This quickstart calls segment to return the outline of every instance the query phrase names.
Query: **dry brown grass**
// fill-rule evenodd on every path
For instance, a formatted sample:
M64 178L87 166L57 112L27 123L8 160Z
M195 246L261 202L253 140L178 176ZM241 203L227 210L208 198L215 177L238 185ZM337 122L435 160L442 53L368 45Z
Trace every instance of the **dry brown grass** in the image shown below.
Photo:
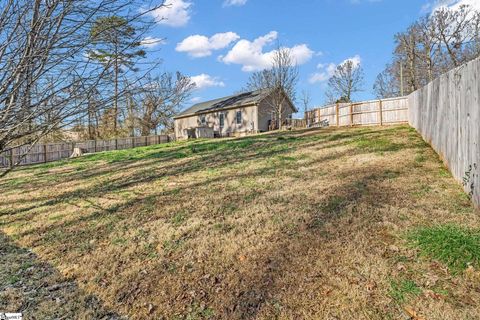
M134 319L405 319L410 309L427 319L480 319L480 273L474 266L454 275L443 263L419 255L418 251L407 243L405 234L418 227L449 223L472 228L480 227L480 218L459 186L447 172L436 155L412 129L400 126L387 128L336 129L301 131L228 140L187 142L101 154L69 162L62 162L18 170L0 182L0 208L0 309L22 309L26 317L54 318L63 313L79 319L128 317ZM61 290L48 290L54 284L61 284Z

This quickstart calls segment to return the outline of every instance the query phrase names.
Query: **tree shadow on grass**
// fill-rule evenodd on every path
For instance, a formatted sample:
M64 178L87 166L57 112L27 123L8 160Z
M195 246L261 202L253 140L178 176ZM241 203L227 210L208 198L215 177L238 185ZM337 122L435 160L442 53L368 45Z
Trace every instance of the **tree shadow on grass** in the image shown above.
M339 186L329 189L325 196L320 195L317 202L308 204L309 218L303 222L307 228L301 228L296 225L292 234L275 234L272 243L264 247L246 268L235 266L223 272L228 274L231 281L221 293L216 292L214 287L200 282L187 281L178 276L184 282L185 290L206 291L206 301L215 308L221 318L254 319L270 301L282 291L281 280L291 268L293 259L307 260L308 256L307 248L323 246L325 238L321 231L326 223L339 221L343 216L353 214L348 209L356 206L360 202L372 207L388 204L388 190L383 189L381 193L376 189L376 182L381 181L384 168L372 167L348 170L344 174L352 178L347 179ZM316 137L316 130L311 133L307 131L302 132L305 136L300 138L294 134L278 135L271 143L274 148L263 152L245 152L255 144L245 143L245 149L229 146L223 149L217 145L212 146L210 142L200 142L190 151L198 156L195 163L187 163L184 168L174 164L156 170L148 169L140 170L145 163L139 165L139 170L125 177L99 183L92 188L86 188L61 194L58 200L46 199L40 206L46 207L67 201L73 201L90 197L100 197L109 192L123 189L136 184L152 182L162 176L172 176L199 171L207 168L220 169L226 166L252 160L265 160L292 151L301 146L323 144L325 139ZM275 166L245 173L236 173L231 176L223 176L196 182L177 188L160 192L156 192L147 199L136 198L116 207L108 208L99 207L94 214L76 218L71 221L55 223L46 228L34 229L36 239L32 242L33 246L47 245L55 252L75 251L84 243L93 238L104 238L109 236L113 229L94 222L114 216L113 224L119 223L135 212L130 209L145 201L146 205L153 198L160 206L163 201L171 201L176 193L203 187L216 182L231 179L248 178L275 172ZM139 217L131 228L140 228L153 220L168 219L168 217L151 216ZM55 232L64 233L64 237L48 244L46 236ZM329 161L347 154L341 153L333 156L329 154L315 161ZM168 300L164 303L180 309L174 300ZM124 300L134 304L133 297L128 297ZM332 142L341 141L352 137L342 137ZM258 143L265 143L264 138L257 138ZM19 236L26 237L33 235L28 232ZM75 227L80 228L81 232L73 233ZM367 197L365 193L373 193L375 197ZM305 162L303 166L313 165L313 162ZM28 216L23 216L22 220L28 220ZM192 299L189 304L199 302ZM239 199L228 199L234 202ZM126 288L131 283L125 283ZM245 195L239 194L240 198Z
M269 247L263 248L256 258L247 262L251 267L237 269L239 273L232 279L233 273L229 277L231 281L220 295L213 290L217 289L201 283L184 283L185 290L202 291L208 292L205 297L225 319L250 319L255 318L262 308L282 290L278 282L290 268L291 259L304 259L308 255L307 248L320 247L324 244L325 237L322 233L323 226L328 223L338 223L339 219L345 216L354 214L356 204L361 203L372 208L377 208L389 203L389 190L382 186L382 193L378 192L380 187L375 185L387 178L383 170L376 167L368 167L360 170L352 169L347 174L354 178L330 190L326 199L320 199L309 207L309 219L303 222L307 227L302 229L297 226L292 234L277 234ZM134 227L142 227L141 223L147 223L147 221L138 221L139 225ZM236 272L236 267L233 268L226 273ZM197 302L193 300L188 303L192 305ZM343 228L340 223L337 228ZM93 234L99 230L92 230ZM106 236L99 233L100 237ZM219 301L218 305L214 304ZM373 217L369 216L365 219Z
M20 247L13 243L4 233L0 232L0 310L8 312L22 312L25 319L112 319L126 319L121 316L105 308L97 297L87 293L80 289L74 279L68 279L62 276L59 271L49 264L40 260L35 254L28 250Z
M205 180L192 183L179 187L168 190L154 192L147 197L140 196L111 207L102 207L92 202L92 204L96 211L89 215L79 216L68 221L61 221L39 228L33 229L17 235L21 238L33 235L43 235L31 244L33 247L44 245L50 240L50 236L61 235L54 243L49 242L48 246L60 246L54 250L64 251L80 246L89 240L96 238L100 239L107 236L113 232L114 228L108 227L98 222L110 219L117 224L124 220L131 219L135 220L135 225L129 226L129 228L139 228L152 221L163 219L168 219L169 215L161 217L149 214L144 214L138 209L153 203L157 204L178 202L182 203L183 199L177 199L176 195L187 192L193 192L199 188L206 187L234 179L238 180L260 176L266 177L273 176L278 168L276 163L269 163L264 166L256 169L247 173L233 173L229 175L223 175ZM254 195L248 195L241 193L236 194L237 201L229 199L234 202L242 202L243 198L248 197L251 201L253 197L259 197L269 190L263 190L261 191L255 191ZM34 217L35 211L28 216L20 216L17 218L9 220L8 224L16 222L24 222L28 221ZM69 232L70 228L77 229L79 225L84 226L81 233ZM314 164L317 160L311 160L304 165ZM328 161L334 159L327 156L321 159Z
M327 198L319 201L318 205L310 207L309 221L301 221L290 234L279 234L272 239L271 246L263 249L248 262L251 268L244 268L238 276L238 281L231 287L228 295L225 300L213 294L212 301L222 299L222 310L222 317L230 319L254 319L259 315L270 317L275 317L275 308L271 308L265 313L265 308L269 308L285 290L285 278L296 274L294 266L292 270L293 260L308 263L312 259L310 249L324 247L330 236L323 231L325 224L335 224L339 231L344 229L343 223L349 220L342 217L355 216L357 205L368 206L372 211L390 203L390 195L394 192L383 186L381 194L376 184L382 181L385 177L382 171L375 167L358 170L349 170L349 176L356 178L329 190ZM381 217L370 214L362 218L370 221L369 225L381 220ZM290 310L298 318L304 318L307 310ZM291 286L296 286L304 280L299 278L298 281L288 280ZM289 287L288 292L295 292L294 288Z
M133 174L108 180L107 182L103 181L92 187L79 188L73 191L69 191L59 195L52 199L48 196L31 198L30 201L46 201L42 204L38 204L20 209L12 210L8 210L0 215L16 214L28 211L39 207L54 205L67 200L72 200L94 196L100 196L107 192L112 192L127 188L133 185L151 182L158 179L172 177L182 174L187 174L196 172L207 168L216 169L250 161L255 161L269 158L278 155L294 151L297 146L291 145L288 140L275 141L267 146L263 146L260 151L248 150L251 152L242 152L247 146L244 142L250 140L233 140L221 147L218 142L205 142L192 145L184 148L193 149L191 162L179 164L175 163L156 168L150 168L148 162L142 162L132 167L125 167L128 169L138 169ZM86 178L96 178L101 172L96 172L97 173ZM103 168L104 173L113 169ZM4 205L15 204L15 202L6 203L5 201ZM114 166L121 170L122 165ZM81 179L87 179L84 177L77 177ZM152 159L152 163L157 162Z
M383 140L375 143L378 139L398 132L399 128L391 129L374 130L369 128L358 133L348 132L333 133L339 129L333 128L329 129L308 129L296 131L280 132L243 138L223 140L208 140L194 141L190 143L172 148L162 148L157 152L153 152L144 156L142 161L128 159L100 166L100 168L91 168L86 172L58 174L62 183L99 178L116 171L127 170L135 170L134 174L109 180L92 187L81 188L58 195L54 200L48 197L35 197L29 201L47 201L43 204L39 204L15 210L15 213L25 212L41 206L51 205L68 200L72 200L122 189L136 184L152 182L156 179L191 173L208 168L217 169L230 165L263 159L280 154L294 151L300 147L305 148L313 146L317 148L331 148L339 146L352 144L352 139L361 139L359 147L365 153L381 151L396 151L407 147L391 143ZM158 167L158 165L183 158L174 155L180 154L193 158L187 163L175 163ZM14 202L5 202L4 205L16 204ZM48 183L43 183L42 188L48 187ZM13 210L7 210L7 214L12 214Z

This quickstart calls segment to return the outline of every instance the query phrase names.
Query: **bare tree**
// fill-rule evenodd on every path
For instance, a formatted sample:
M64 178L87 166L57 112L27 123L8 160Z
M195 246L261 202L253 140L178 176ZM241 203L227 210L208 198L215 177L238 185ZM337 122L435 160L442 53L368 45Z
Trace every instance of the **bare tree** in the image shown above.
M443 7L413 23L405 32L398 33L395 37L396 45L392 61L378 77L373 90L379 95L394 93L393 88L395 83L405 83L404 93L408 94L427 84L440 75L475 58L480 55L480 12L473 10L471 6L463 5L455 9Z
M140 108L138 118L140 125L142 135L149 135L153 130L156 134L159 127L162 127L169 132L173 129L173 116L178 112L180 108L190 96L192 91L196 87L190 78L185 76L178 72L174 75L171 73L165 72L160 76L149 81L138 96Z
M303 89L301 95L300 99L303 106L304 116L307 113L310 107L311 103L311 95L308 91L304 90Z
M363 70L360 65L356 65L352 60L348 60L343 63L337 66L334 73L328 81L327 99L332 100L336 100L344 102L351 102L353 94L362 90L364 79L364 75Z
M427 80L425 81L421 81L422 86L426 84L426 82L430 82L439 75L438 68L438 58L441 53L441 48L439 39L436 36L436 27L434 21L429 17L423 17L415 25L415 30L418 34L417 36L419 48L414 52L416 53L420 63L424 64L420 70L422 72L426 72L427 76L420 76L421 80Z
M298 81L299 72L298 67L291 53L290 49L278 46L276 51L274 51L271 68L256 72L252 74L247 83L246 90L269 90L271 99L265 100L268 105L268 109L276 119L277 128L279 128L285 115L286 107L289 102L294 103L296 95L296 88Z
M416 90L420 87L418 79L418 74L419 68L417 68L419 59L418 58L419 54L417 51L418 39L418 35L416 25L412 25L405 33L400 33L396 35L397 43L396 53L398 56L402 64L406 66L405 73L409 76L405 78L408 90L408 93L412 92Z
M472 38L470 44L468 45L468 49L470 52L470 57L473 59L480 56L480 11L476 11L473 15L474 15L472 19L471 20L471 26Z
M122 14L130 22L138 20L149 11L139 13L138 9L145 2L133 0L5 0L0 7L0 72L0 153L9 151L13 146L20 145L26 146L26 152L43 137L53 130L75 123L76 119L86 116L90 99L95 92L97 86L106 75L105 68L93 62L86 54L91 42L89 35L92 24L99 17L116 13ZM107 105L112 101L111 97L97 100L97 107ZM10 165L16 166L22 159ZM9 170L0 173L5 175Z
M397 81L396 77L392 75L392 71L390 70L391 66L389 68L378 75L374 84L374 91L376 95L379 99L396 97L400 95L400 85Z
M454 10L447 8L441 8L434 13L433 19L436 29L436 38L441 44L449 58L453 66L456 67L465 62L469 58L464 56L463 47L472 38L471 22L472 10L470 6L462 5L458 10Z

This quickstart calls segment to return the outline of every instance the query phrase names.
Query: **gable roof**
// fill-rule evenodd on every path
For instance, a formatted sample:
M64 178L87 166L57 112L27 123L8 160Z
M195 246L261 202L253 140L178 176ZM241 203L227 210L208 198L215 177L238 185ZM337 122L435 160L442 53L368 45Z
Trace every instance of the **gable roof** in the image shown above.
M209 111L218 110L222 110L227 108L244 106L253 104L261 102L265 98L270 94L270 90L268 89L255 90L257 91L246 92L221 98L199 103L194 105L175 116L174 118L178 118L187 116L192 115L204 113Z

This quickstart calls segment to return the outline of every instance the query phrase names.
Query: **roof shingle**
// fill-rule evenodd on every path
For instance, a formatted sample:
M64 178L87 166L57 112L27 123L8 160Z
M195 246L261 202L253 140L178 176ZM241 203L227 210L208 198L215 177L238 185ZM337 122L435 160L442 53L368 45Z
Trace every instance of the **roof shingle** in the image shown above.
M271 90L265 89L261 90L251 91L225 97L204 102L199 103L194 105L180 113L176 116L174 118L184 117L183 116L199 114L209 111L216 110L222 110L226 108L243 106L253 104L259 102L268 96Z

